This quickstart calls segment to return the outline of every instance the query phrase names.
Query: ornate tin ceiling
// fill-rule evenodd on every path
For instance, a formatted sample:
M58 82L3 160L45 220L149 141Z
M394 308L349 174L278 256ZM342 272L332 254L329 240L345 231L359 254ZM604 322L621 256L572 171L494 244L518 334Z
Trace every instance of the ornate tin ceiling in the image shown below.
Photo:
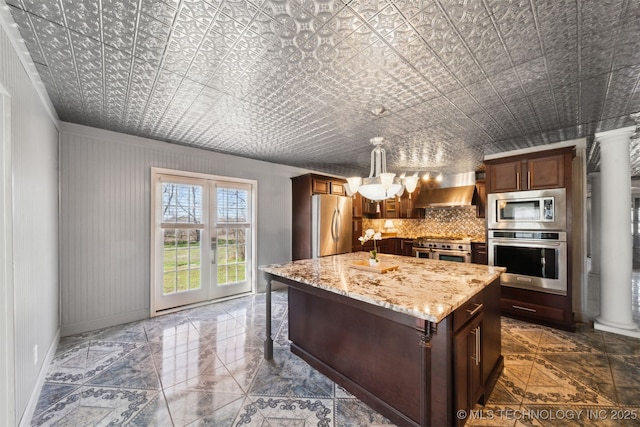
M598 148L592 141L595 132L634 124L628 115L640 109L640 0L118 0L6 0L61 120L197 147L348 176L368 173L371 136L386 137L388 170L464 172L476 169L484 155L582 137L589 140L589 169L598 168ZM377 120L369 111L383 104L387 112ZM640 172L640 156L634 155L632 168Z

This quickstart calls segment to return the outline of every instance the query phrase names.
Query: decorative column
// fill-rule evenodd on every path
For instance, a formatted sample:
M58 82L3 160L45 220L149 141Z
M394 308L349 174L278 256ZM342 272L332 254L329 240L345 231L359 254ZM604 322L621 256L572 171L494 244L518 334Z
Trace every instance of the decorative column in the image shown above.
M587 303L586 312L592 319L600 313L600 256L601 236L600 230L601 224L601 174L597 172L589 174L591 189L591 216L590 239L591 263L590 270L588 274L587 293Z
M596 139L600 144L601 195L600 230L606 230L600 236L601 245L600 250L600 314L595 320L593 328L628 336L640 337L640 328L633 322L631 302L632 294L632 244L630 210L631 206L630 151L630 138L636 127L628 127L595 134Z

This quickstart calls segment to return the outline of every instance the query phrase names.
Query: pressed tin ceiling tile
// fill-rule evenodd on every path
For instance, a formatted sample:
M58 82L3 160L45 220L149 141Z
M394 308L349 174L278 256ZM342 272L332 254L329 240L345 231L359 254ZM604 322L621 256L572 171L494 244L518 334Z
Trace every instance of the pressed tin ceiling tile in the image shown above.
M370 138L379 132L387 139L388 168L397 173L408 170L463 172L479 168L483 155L581 137L589 140L589 170L599 168L598 144L593 142L593 133L631 124L630 114L640 109L640 2L631 0L290 0L5 0L61 119L182 144L345 175L369 173ZM388 109L378 120L370 112L382 104Z

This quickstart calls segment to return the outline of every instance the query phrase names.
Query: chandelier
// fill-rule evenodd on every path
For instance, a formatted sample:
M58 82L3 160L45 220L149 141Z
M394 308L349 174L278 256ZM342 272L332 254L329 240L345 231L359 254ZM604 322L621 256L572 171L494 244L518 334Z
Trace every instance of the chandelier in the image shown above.
M385 141L383 137L378 136L369 140L374 146L371 155L371 164L369 177L365 178L357 177L353 177L347 178L347 194L353 194L357 192L367 199L379 202L380 201L402 195L406 187L410 198L417 185L418 179L418 174L407 176L403 173L401 177L396 177L395 173L386 172L386 153L382 145ZM371 112L377 117L385 112L385 107L378 107Z
M347 179L350 191L353 193L358 192L365 198L375 201L379 201L395 197L397 195L401 195L404 191L404 186L399 178L397 178L395 173L386 172L386 152L381 146L384 142L384 137L374 137L369 141L375 146L371 153L371 163L370 174L368 178L352 177Z

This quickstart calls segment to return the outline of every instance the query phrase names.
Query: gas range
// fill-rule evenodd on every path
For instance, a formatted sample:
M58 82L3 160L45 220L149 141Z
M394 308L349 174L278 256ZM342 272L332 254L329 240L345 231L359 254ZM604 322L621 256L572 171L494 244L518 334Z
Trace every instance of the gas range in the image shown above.
M450 250L464 252L471 252L471 239L462 237L453 237L431 236L420 236L413 240L413 248L437 249L442 250Z

